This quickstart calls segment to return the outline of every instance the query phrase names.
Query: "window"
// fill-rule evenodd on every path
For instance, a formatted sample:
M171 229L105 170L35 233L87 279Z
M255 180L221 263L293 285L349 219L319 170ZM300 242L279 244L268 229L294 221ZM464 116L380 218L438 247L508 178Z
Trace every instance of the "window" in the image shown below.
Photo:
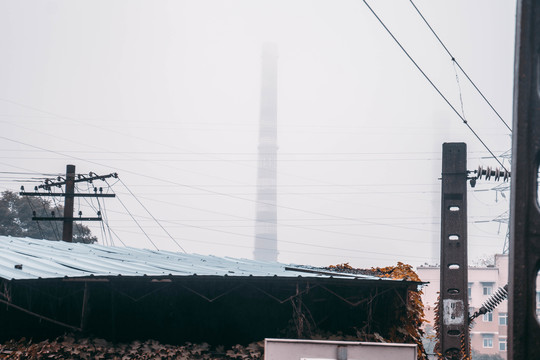
M468 298L470 302L472 298L472 287L473 283L468 283Z
M493 335L491 334L483 334L483 347L486 348L492 348L493 346Z
M499 350L502 351L507 351L507 338L499 338Z
M493 313L491 312L487 312L489 313L483 314L483 321L486 322L492 322L493 320Z
M508 325L508 314L506 313L501 312L500 314L499 312L499 325L506 326Z
M538 321L540 322L540 291L537 291L536 294L536 313Z
M492 295L493 291L493 283L482 283L483 287L483 295Z

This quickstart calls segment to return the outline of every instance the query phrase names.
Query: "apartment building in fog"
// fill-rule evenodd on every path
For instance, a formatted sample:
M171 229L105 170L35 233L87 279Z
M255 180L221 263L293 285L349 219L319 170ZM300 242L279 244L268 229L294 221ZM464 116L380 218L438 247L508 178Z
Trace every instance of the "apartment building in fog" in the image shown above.
M503 359L507 359L508 300L504 300L494 311L479 317L475 320L470 332L472 349L479 354L499 354ZM504 287L508 281L508 255L496 254L493 265L482 267L469 267L468 274L468 284L469 310L471 314L478 310L489 297L496 292L499 287ZM440 288L440 270L438 266L422 266L417 268L417 272L422 281L429 282L429 285L424 288L423 302L425 307L426 316L432 327L434 322L434 310ZM537 291L537 298L540 296Z

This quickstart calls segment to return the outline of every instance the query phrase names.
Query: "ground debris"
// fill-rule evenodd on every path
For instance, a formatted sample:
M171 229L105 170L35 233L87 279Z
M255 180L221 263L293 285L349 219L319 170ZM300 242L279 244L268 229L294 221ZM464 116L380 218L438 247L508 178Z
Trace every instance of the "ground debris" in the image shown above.
M215 349L208 344L195 344L187 343L181 346L177 346L162 344L154 340L149 340L144 342L134 341L129 344L114 344L103 339L93 338L77 338L73 335L69 334L57 338L53 340L46 340L35 343L30 339L11 340L0 345L0 359L53 359L88 359L96 360L100 359L109 360L148 359L158 359L163 360L168 359L191 360L199 359L212 360L244 359L253 360L261 360L263 356L263 342L254 343L247 346L237 345L226 351L224 347L219 346Z

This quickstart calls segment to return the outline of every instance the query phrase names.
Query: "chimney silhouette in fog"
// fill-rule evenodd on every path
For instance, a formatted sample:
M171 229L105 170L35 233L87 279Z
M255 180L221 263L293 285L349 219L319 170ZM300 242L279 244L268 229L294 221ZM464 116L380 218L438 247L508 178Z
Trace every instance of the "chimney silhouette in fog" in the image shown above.
M277 198L277 84L277 43L264 43L262 51L261 84L260 113L258 159L257 194L254 260L277 261L277 210L276 206Z

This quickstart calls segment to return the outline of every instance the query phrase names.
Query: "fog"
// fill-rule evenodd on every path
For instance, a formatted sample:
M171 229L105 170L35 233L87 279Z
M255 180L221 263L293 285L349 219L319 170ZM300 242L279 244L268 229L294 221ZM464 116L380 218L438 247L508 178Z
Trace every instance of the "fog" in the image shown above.
M89 223L102 244L154 248L147 235L160 250L181 251L169 234L190 253L252 258L254 240L262 43L269 41L278 45L278 129L277 202L279 262L324 265L348 262L355 267L384 266L401 261L415 265L439 262L441 150L443 142L467 142L469 169L499 165L395 43L362 1L83 1L51 0L38 2L5 0L0 1L0 108L1 133L0 188L17 191L22 184L31 189L42 174L62 174L67 164L75 164L79 173L118 173L122 181L108 183L140 225L136 224L117 199L102 199L100 204L79 200L74 207L90 217L100 207L115 235L99 224ZM414 2L458 61L507 123L511 125L515 20L515 1L430 1ZM510 133L451 60L408 1L368 1L371 6L422 69L497 156L510 149ZM502 251L507 226L490 221L507 211L509 201L491 189L498 183L481 181L469 190L469 259Z

